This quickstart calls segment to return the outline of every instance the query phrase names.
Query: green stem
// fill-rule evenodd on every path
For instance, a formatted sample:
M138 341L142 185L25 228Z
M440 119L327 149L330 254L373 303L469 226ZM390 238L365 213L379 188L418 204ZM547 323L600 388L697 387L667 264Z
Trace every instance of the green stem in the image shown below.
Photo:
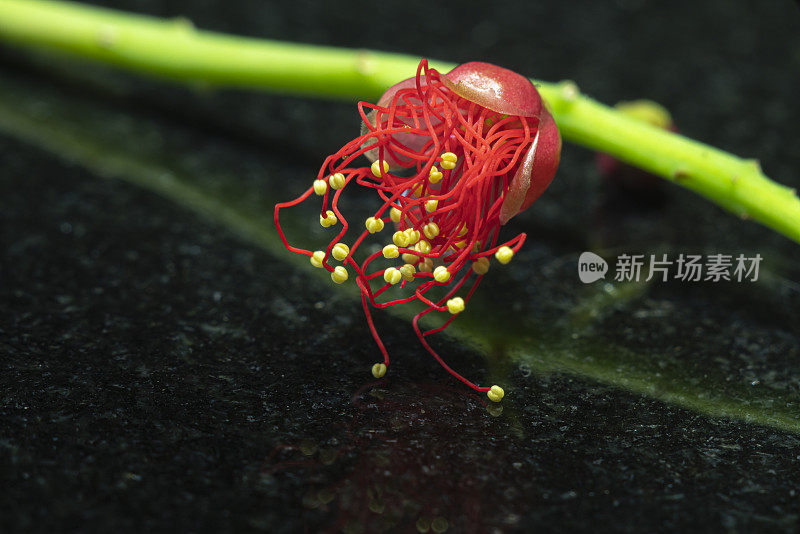
M0 0L0 39L45 50L64 51L139 73L163 77L182 82L265 89L326 97L349 98L375 98L390 85L413 74L419 58L404 55L298 44L241 37L197 30L185 19L165 20L72 3L41 0ZM572 83L551 84L536 82L541 94L549 104L565 139L611 155L695 191L742 218L751 218L800 243L800 203L794 191L767 178L755 160L745 160L709 146L640 122L582 95ZM431 60L431 65L444 72L454 67L449 63Z

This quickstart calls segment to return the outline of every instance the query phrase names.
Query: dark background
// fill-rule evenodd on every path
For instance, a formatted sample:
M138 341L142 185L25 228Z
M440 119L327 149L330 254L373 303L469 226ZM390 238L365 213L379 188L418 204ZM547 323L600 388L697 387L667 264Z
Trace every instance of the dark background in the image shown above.
M480 382L508 385L501 409L470 393L436 365L418 345L406 321L388 313L375 316L394 361L388 381L373 383L368 368L378 357L356 299L278 249L270 225L273 202L294 197L315 174L321 160L358 132L354 103L315 101L249 92L177 87L51 56L33 56L1 45L0 50L0 303L0 531L228 531L232 530L384 532L676 531L791 532L800 529L800 368L797 245L754 223L738 220L690 192L666 185L643 199L611 187L599 175L591 152L566 143L559 172L548 193L505 231L530 233L525 248L507 268L491 270L457 337L440 337L436 346L456 368ZM798 188L800 13L793 1L660 2L643 0L495 3L368 2L130 1L96 3L166 17L185 16L201 28L276 39L403 52L454 61L485 60L546 80L573 79L583 91L605 103L648 97L668 107L682 133L745 157L759 158L768 176ZM612 259L616 254L760 254L765 258L758 283L580 284L576 274L577 256L588 249ZM294 221L295 235L321 240L311 207Z

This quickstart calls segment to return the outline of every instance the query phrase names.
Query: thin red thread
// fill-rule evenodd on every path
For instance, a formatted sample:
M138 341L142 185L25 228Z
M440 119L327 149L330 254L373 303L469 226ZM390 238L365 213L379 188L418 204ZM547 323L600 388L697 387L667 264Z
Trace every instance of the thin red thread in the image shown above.
M369 328L388 366L390 357L372 321L370 306L380 309L419 300L427 307L413 318L412 325L423 347L456 378L477 391L486 392L491 388L478 386L450 368L429 344L425 337L443 331L455 318L454 314L442 326L426 331L420 329L419 320L432 311L447 312L447 299L454 298L474 273L475 277L463 300L468 303L483 278L471 269L473 261L493 255L500 247L509 246L516 254L527 236L523 233L498 246L500 210L514 172L536 135L537 119L502 115L456 95L443 82L440 75L423 60L417 68L415 87L397 90L387 108L361 101L357 107L367 132L347 143L323 162L317 178L327 183L333 174L342 173L346 183L339 191L328 187L322 198L321 216L331 209L342 226L327 246L322 266L331 273L334 268L329 263L332 247L344 238L351 225L338 207L340 195L354 183L375 190L383 203L373 216L391 228L395 224L387 214L393 207L401 211L398 230L415 229L431 246L430 252L422 253L410 246L398 248L401 255L405 253L446 266L451 276L447 283L437 282L431 272L415 271L413 283L402 279L401 289L419 283L408 296L382 302L378 300L391 286L388 282L374 289L372 280L382 280L385 268L369 272L370 265L382 256L381 251L371 254L359 264L353 258L370 233L365 229L354 242L344 263L355 271ZM401 176L390 170L375 178L369 166L351 167L359 157L376 150L379 160L416 170L413 176ZM311 187L296 199L276 205L274 219L279 236L288 250L311 257L312 251L290 245L280 225L279 211L303 202L315 192ZM450 170L441 168L441 155L447 152L457 155L457 166ZM424 226L431 222L438 224L439 234L431 240L424 235ZM436 286L449 286L444 296L433 300L426 294ZM435 165L443 176L438 184L430 183L429 174ZM432 213L425 210L425 203L432 200L439 201ZM422 145L417 148L407 145L410 140ZM419 196L412 193L422 187ZM457 235L465 226L465 235Z

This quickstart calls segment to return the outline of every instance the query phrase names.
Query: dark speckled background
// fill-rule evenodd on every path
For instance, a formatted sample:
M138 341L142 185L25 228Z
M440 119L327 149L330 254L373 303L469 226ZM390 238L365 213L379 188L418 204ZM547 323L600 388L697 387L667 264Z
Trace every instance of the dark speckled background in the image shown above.
M488 532L793 532L800 529L800 271L798 246L760 226L738 220L687 191L666 186L661 203L643 205L611 191L599 178L591 152L567 143L558 177L546 195L506 230L529 232L527 246L507 268L493 268L458 331L437 340L438 349L465 375L509 386L501 409L461 387L423 353L404 318L380 313L375 319L394 358L389 380L375 384L367 369L378 357L356 299L278 249L271 227L271 206L304 188L322 158L358 131L353 105L235 91L193 90L0 47L0 532L53 531ZM669 107L681 132L746 157L759 158L768 176L798 188L800 11L792 1L662 2L643 0L432 5L428 2L119 1L97 3L160 16L186 16L202 28L280 39L405 52L456 61L485 59L546 80L574 79L584 92L608 103L647 96ZM617 253L760 253L764 258L759 283L721 283L581 284L576 277L577 256L588 249L612 259ZM311 206L291 223L295 236L322 241Z

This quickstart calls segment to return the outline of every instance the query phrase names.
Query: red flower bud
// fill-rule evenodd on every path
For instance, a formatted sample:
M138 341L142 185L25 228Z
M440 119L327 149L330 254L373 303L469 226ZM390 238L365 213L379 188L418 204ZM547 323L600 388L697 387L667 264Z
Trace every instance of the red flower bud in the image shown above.
M531 82L519 74L488 63L471 62L460 66L445 75L429 68L425 59L420 63L415 77L400 82L386 91L376 104L358 103L362 124L361 134L326 159L313 186L295 200L276 205L275 222L282 240L289 250L310 256L313 265L327 269L338 284L347 279L346 268L330 266L331 256L354 269L369 324L385 360L372 368L375 376L382 377L389 362L387 353L372 323L369 306L382 308L419 299L427 307L413 319L414 328L422 344L452 375L476 390L487 392L493 401L502 398L502 388L480 388L448 367L428 344L425 336L443 330L463 309L489 266L491 255L506 264L525 241L525 233L499 244L499 227L533 203L549 185L559 164L561 141L557 127ZM314 252L289 246L279 223L279 209L298 204L315 193L323 197L320 223L328 228L341 220L342 226L325 251ZM383 202L350 247L341 242L350 226L337 205L344 188L354 184L374 189ZM380 232L388 222L396 224L392 242L359 263L352 258L369 234ZM417 320L433 310L452 313L443 327L422 333ZM383 301L378 298L396 284L410 292L407 296ZM403 262L377 270L369 268L376 260L402 258ZM353 166L362 155L373 163L369 166ZM472 287L456 297L473 273ZM438 287L440 295L433 299L428 293Z

